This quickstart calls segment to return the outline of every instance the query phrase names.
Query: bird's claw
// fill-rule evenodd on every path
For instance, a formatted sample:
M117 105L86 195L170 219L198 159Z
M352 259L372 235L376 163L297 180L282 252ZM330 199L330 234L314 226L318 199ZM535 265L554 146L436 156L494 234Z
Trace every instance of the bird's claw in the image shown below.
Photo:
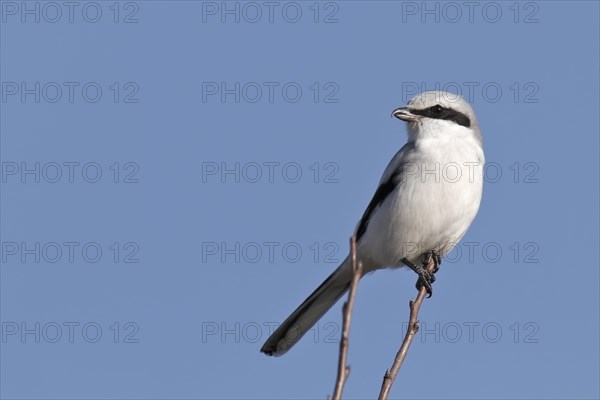
M425 288L428 294L428 298L432 296L432 285L436 279L434 274L421 267L419 267L417 271L414 271L419 275L416 284L417 291L421 289L421 288Z
M436 279L434 274L439 270L439 266L441 263L441 258L438 252L431 250L423 254L423 266L416 265L406 259L402 259L402 262L414 271L418 276L416 284L417 291L424 287L427 292L429 298L432 296L432 285ZM432 259L433 261L433 270L431 271L427 270L426 267Z
M431 250L424 253L423 258L423 265L424 267L428 265L430 260L433 260L433 266L434 264L433 272L434 274L438 272L441 264L441 258L438 251L433 250Z

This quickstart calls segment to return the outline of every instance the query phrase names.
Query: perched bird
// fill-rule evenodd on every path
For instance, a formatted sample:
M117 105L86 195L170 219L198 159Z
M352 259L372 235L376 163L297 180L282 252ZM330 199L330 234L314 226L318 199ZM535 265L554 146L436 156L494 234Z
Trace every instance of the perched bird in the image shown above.
M484 156L481 134L474 111L468 103L458 95L439 91L423 92L412 98L406 106L393 111L393 116L407 122L408 141L391 160L384 172L377 189L356 228L356 257L362 264L363 275L378 269L408 266L418 274L417 287L425 286L430 296L434 275L419 265L425 256L434 258L436 269L442 257L450 252L467 231L478 211L482 195ZM279 356L287 352L340 298L349 288L353 273L349 255L342 263L270 336L261 349L265 354Z

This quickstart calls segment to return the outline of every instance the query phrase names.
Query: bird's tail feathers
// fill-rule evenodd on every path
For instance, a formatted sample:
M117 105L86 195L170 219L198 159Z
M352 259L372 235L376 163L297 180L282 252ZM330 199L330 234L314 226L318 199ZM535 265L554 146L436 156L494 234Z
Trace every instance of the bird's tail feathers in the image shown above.
M348 257L290 316L289 316L268 339L260 350L267 355L279 356L284 354L301 339L304 334L338 301L349 288L352 277L352 268Z

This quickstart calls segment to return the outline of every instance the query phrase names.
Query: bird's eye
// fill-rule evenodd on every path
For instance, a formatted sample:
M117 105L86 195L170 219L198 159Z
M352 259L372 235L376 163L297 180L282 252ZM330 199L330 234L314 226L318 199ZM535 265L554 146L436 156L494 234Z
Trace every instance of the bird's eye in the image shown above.
M443 110L443 107L440 105L436 105L432 107L432 111L434 115L438 115L442 114Z

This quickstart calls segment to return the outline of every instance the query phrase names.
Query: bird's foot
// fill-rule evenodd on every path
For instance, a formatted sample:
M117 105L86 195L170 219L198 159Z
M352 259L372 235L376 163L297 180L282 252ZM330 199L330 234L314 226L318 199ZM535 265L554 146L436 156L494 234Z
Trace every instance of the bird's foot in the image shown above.
M425 288L428 294L428 298L432 296L432 284L435 280L434 273L427 270L423 267L414 264L405 258L401 260L401 261L410 268L418 275L418 279L416 283L416 287L419 291L423 287Z
M425 267L429 264L430 260L433 260L433 266L434 264L433 272L434 274L438 272L442 261L439 252L438 252L434 250L429 250L423 254L423 266Z

